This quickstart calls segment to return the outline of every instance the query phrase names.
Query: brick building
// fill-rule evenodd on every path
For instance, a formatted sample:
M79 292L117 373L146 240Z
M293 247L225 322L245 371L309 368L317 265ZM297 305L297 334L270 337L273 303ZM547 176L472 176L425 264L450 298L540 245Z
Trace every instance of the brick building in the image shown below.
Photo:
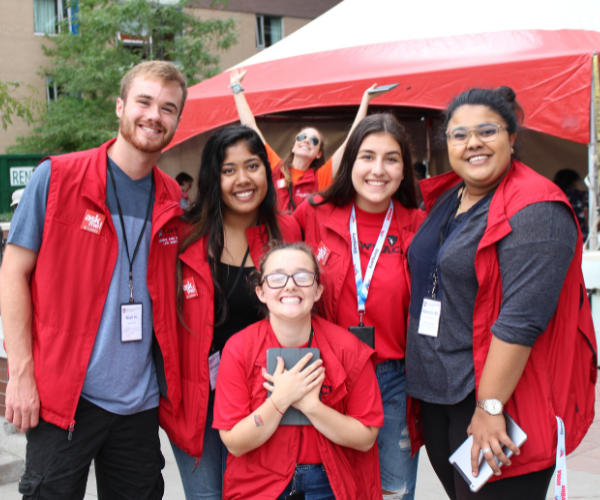
M43 100L54 99L56 92L52 82L39 75L40 68L49 65L49 60L43 54L40 44L49 42L44 38L45 33L51 33L56 30L56 19L68 18L67 0L0 0L0 52L2 56L2 63L0 67L0 82L18 81L33 85L38 91L37 98ZM210 9L211 0L193 0L188 2L189 8L196 16L203 18L233 18L237 24L238 43L221 55L220 67L224 70L246 59L297 30L341 1L339 0L230 0L226 8ZM27 127L20 119L14 119L14 125L6 131L0 131L0 154L4 153L6 147L14 143L15 137L27 134ZM173 0L161 0L165 3L173 3Z

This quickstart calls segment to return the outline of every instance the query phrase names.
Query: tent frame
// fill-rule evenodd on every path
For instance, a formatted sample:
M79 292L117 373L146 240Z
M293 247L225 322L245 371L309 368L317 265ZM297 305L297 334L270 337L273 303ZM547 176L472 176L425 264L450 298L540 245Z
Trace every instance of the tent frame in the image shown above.
M599 247L598 236L598 224L599 186L598 171L600 164L598 156L598 142L600 131L600 77L598 63L598 54L594 52L592 60L592 78L590 108L590 140L588 146L588 175L586 179L586 183L588 188L588 203L589 215L588 220L589 234L586 247L590 251L597 251Z

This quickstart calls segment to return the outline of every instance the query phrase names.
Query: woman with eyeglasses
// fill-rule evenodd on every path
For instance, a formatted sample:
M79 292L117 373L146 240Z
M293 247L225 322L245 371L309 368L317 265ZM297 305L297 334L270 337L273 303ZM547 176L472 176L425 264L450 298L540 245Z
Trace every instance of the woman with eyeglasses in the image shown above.
M213 426L218 429L229 452L224 480L223 499L228 500L268 500L283 499L328 500L381 500L381 488L375 478L379 473L376 438L383 421L382 404L373 367L373 351L341 328L310 313L324 290L319 278L319 266L310 248L302 242L275 247L267 253L253 281L258 298L266 308L267 318L247 328L230 339L225 347L218 378ZM312 353L305 354L294 366L284 366L283 357L277 357L276 368L268 373L268 350L274 348L304 348L318 348L319 359L311 363ZM282 424L283 416L297 409L308 419L309 425Z
M297 135L291 149L283 161L268 144L258 127L254 116L245 97L241 83L246 73L246 70L236 69L230 73L231 86L241 123L251 128L257 132L265 144L273 172L273 177L278 197L278 208L282 211L290 213L306 198L312 194L324 190L330 185L338 170L347 140L343 143L329 160L325 162L325 140L322 134L316 128L308 127L301 130ZM375 83L364 94L354 122L350 130L349 135L359 122L366 116L370 100L389 91L379 92L375 94L368 92L377 87Z
M197 498L218 500L222 499L222 481L226 451L217 432L212 426L216 377L224 345L231 336L260 319L258 302L253 291L248 286L248 278L270 245L284 241L297 241L301 239L299 227L292 216L277 213L275 191L265 147L256 132L242 125L221 129L209 139L203 151L197 184L198 192L197 200L183 217L185 224L179 236L180 251L177 270L178 312L180 320L171 348L178 352L180 380L166 380L169 385L180 385L180 400L161 399L159 414L161 425L169 436L188 500Z
M596 378L594 329L581 271L582 237L573 212L560 188L519 161L513 149L523 114L512 89L502 86L496 90L472 89L457 96L446 111L445 130L452 172L422 181L420 185L428 215L412 242L408 255L412 292L406 356L407 364L406 394L418 400L424 440L430 462L451 499L485 499L544 500L558 459L573 450L584 436L593 419L594 387ZM473 435L470 475L478 476L483 459L492 467L493 475L476 495L448 459L469 435ZM519 450L509 436L503 409L529 437ZM566 451L562 427L561 418L566 430ZM506 450L516 454L507 459Z
M414 498L418 463L418 427L416 421L407 421L407 403L405 395L405 353L407 317L410 300L409 275L406 258L407 247L425 215L416 205L413 168L408 135L400 123L390 114L373 114L362 120L351 134L341 162L338 174L329 189L300 206L294 214L304 231L305 241L313 247L321 265L324 290L319 306L320 314L373 346L376 352L376 374L383 401L385 423L378 436L378 449L381 468L380 476L384 500L400 498L410 500Z

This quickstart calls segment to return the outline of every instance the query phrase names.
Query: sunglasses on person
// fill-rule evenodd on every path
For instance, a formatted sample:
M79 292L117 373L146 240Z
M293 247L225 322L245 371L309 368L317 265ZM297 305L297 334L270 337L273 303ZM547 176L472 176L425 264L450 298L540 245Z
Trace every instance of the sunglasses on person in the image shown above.
M309 139L312 145L314 146L318 146L320 142L319 138L315 136L310 136ZM299 142L306 140L307 136L307 134L303 133L301 133L296 136L296 141Z
M453 145L462 145L467 143L473 132L481 142L490 142L496 139L498 136L500 127L501 129L506 130L504 126L491 123L483 123L473 127L464 127L463 125L445 133L449 141Z
M316 279L316 272L301 271L290 275L283 273L274 273L264 276L263 282L266 282L268 287L272 289L280 289L286 286L290 277L298 287L311 287L314 283Z

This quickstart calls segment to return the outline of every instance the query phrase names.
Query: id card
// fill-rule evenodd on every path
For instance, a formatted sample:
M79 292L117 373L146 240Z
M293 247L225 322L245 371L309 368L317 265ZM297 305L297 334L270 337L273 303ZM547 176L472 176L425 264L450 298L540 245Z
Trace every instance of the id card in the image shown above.
M209 376L210 386L211 390L215 390L216 386L218 371L220 363L221 356L219 350L209 357L208 361L209 365Z
M142 341L142 303L126 303L121 305L121 341L123 342Z
M418 333L424 335L434 337L438 336L440 318L441 316L441 301L431 298L424 298L419 321Z

